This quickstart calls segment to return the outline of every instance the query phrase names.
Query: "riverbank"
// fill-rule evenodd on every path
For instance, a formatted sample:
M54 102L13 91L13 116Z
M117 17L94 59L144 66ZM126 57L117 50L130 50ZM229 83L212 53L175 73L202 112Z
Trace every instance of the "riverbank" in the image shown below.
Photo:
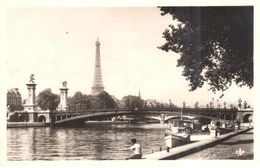
M206 149L203 150L190 155L188 155L179 159L202 159L206 160L217 159L227 159L246 160L250 160L254 159L254 142L253 138L254 134L254 130L249 130L249 131L242 133L227 140L216 145L216 146Z
M7 122L7 128L12 128L27 127L46 127L50 126L50 123L34 122Z
M240 134L246 133L248 131L253 129L251 128L243 130L238 130L225 134L221 135L217 138L212 137L207 139L196 142L181 146L173 148L172 147L168 153L166 150L143 156L144 159L155 160L170 160L182 158L182 157L190 155L193 153L200 151L204 149L212 147L224 141Z

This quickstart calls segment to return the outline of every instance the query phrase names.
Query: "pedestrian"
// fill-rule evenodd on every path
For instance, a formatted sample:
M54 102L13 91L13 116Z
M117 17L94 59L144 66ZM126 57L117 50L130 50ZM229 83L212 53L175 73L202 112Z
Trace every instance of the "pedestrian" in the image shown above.
M217 138L218 134L218 130L219 132L218 127L218 125L215 130L215 138Z
M131 139L132 146L128 148L122 149L119 150L123 151L132 150L133 152L134 153L130 156L126 158L126 160L131 159L141 159L142 157L142 152L140 144L136 143L137 142L136 138L132 138L134 139Z

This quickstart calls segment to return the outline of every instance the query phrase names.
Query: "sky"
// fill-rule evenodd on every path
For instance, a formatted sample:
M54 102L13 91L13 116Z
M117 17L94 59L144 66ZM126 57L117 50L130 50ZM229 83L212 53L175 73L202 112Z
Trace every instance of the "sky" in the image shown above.
M51 88L53 92L59 94L59 89L62 85L62 81L67 81L69 90L68 96L72 96L76 91L80 91L85 94L90 94L94 78L95 50L95 43L98 37L101 44L101 60L103 83L106 91L119 99L127 95L138 95L139 89L143 99L155 99L161 102L168 103L170 98L174 104L181 105L184 100L187 106L193 106L197 100L200 105L205 105L214 98L216 104L218 99L221 104L225 101L237 105L239 98L246 101L253 107L253 89L249 89L245 87L240 88L234 85L230 89L226 91L221 99L219 97L222 93L213 93L209 91L207 84L202 88L192 92L189 91L188 83L182 75L182 67L176 67L179 55L172 52L168 53L157 48L166 41L162 38L162 33L170 23L174 24L170 16L161 16L159 8L153 7L78 7L74 8L50 7L44 8L33 7L29 8L8 8L6 15L6 70L6 89L19 88L24 100L27 95L26 83L29 82L29 76L33 73L35 76L35 83L37 83L36 94L47 88Z

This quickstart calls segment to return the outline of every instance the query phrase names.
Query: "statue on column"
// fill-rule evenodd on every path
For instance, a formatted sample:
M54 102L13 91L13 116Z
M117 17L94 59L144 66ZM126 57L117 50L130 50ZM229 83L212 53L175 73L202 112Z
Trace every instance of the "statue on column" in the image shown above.
M29 80L29 82L25 85L27 85L28 93L27 101L25 105L24 106L24 110L28 112L35 112L37 111L36 106L37 108L36 101L35 93L36 85L34 75L35 74L31 74ZM31 116L33 118L30 118L30 121L35 121L33 117Z
M67 81L63 81L62 84L65 89L67 86Z
M31 74L30 79L29 83L30 81L30 83L34 83L35 77L34 79L34 74Z
M242 102L241 98L239 98L238 102L238 106L241 110L242 106L241 102Z
M60 89L60 103L58 107L59 112L60 111L64 111L68 110L68 105L67 94L68 90L67 85L67 81L63 81L62 83L62 87Z

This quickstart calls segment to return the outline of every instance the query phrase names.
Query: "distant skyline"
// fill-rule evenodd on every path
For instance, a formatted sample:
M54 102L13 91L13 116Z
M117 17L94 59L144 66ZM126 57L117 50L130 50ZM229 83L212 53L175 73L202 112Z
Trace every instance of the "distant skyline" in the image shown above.
M234 84L230 89L226 91L221 99L219 97L222 93L214 94L207 89L210 88L206 85L202 88L190 93L188 83L182 75L182 67L176 67L178 55L172 52L167 53L156 48L164 43L162 34L169 24L173 23L170 16L161 16L159 8L153 7L126 7L122 8L110 7L91 8L11 8L7 9L7 33L6 37L7 47L7 89L15 88L19 88L23 98L27 98L27 91L26 84L31 73L35 74L36 90L36 94L47 88L51 88L53 92L59 94L59 89L62 85L62 81L67 81L69 90L68 96L72 96L76 91L80 91L86 94L91 94L91 88L93 84L94 76L95 52L95 43L98 37L101 44L100 49L103 83L106 91L110 94L120 99L124 96L131 95L138 95L140 89L142 99L155 99L159 101L168 103L170 98L174 104L181 105L184 100L187 106L193 106L197 100L200 106L210 102L214 96L215 104L218 98L221 105L225 101L229 104L237 105L239 98L248 102L249 106L253 106L253 90L246 87L239 88Z

